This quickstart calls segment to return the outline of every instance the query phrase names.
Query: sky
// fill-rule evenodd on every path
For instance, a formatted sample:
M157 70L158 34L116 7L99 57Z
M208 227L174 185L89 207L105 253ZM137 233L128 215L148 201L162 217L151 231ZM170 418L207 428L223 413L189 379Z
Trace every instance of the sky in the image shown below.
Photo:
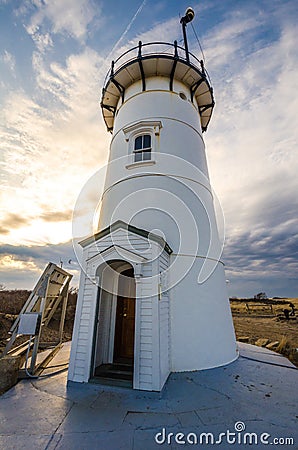
M0 284L9 289L32 289L48 261L61 264L74 275L74 285L78 281L79 268L72 246L72 213L77 199L84 185L97 170L106 164L111 135L106 132L99 105L103 82L111 60L138 43L152 41L183 42L179 20L188 6L192 6L196 14L193 25L203 50L202 54L192 27L187 27L190 51L204 60L213 85L216 104L208 130L204 135L211 182L223 209L225 220L225 246L223 255L229 296L248 297L262 291L269 296L298 297L297 269L298 243L298 226L297 85L298 54L297 43L298 3L294 0L211 0L187 2L183 0L140 1L58 0L0 0L0 135Z

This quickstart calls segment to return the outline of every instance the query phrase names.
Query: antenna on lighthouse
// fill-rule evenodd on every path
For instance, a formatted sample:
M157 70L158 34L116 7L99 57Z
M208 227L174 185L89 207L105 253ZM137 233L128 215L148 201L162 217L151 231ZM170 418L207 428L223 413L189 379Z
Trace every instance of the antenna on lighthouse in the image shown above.
M190 7L188 7L185 12L185 15L181 18L180 22L182 25L183 36L185 49L186 57L187 62L189 62L189 55L187 38L186 29L186 25L192 21L195 15L194 10Z

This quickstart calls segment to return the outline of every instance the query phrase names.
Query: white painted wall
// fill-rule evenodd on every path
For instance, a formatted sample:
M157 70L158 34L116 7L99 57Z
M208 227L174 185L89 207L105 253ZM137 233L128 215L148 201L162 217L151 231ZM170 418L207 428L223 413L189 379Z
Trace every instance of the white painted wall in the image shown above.
M174 92L168 91L169 80L164 77L146 78L146 91L142 92L141 83L137 82L126 90L124 105L119 102L110 150L110 164L107 175L100 219L100 229L119 219L138 227L148 230L160 230L174 253L170 262L171 267L170 278L174 287L169 290L169 303L158 306L164 317L166 309L171 317L169 326L165 318L159 335L160 343L166 340L165 336L169 333L171 353L169 366L172 371L195 370L215 367L228 363L237 358L236 342L225 281L224 268L221 262L217 263L221 253L221 244L218 237L213 201L199 116L196 105L191 103L189 89L180 82L174 82ZM155 138L153 161L147 165L131 165L131 145L124 130L135 124L151 122L161 122L159 133ZM197 279L206 257L205 273L210 265L214 271L204 283L198 284ZM181 91L188 97L184 101L179 95Z

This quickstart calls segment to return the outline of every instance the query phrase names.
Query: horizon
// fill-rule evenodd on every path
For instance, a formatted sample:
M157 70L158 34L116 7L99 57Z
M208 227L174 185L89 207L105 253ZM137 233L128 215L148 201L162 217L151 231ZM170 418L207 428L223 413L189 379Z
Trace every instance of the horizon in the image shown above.
M266 303L266 300L284 300L297 299L298 301L298 297L292 297L280 296L268 297L264 299L259 299L252 297L247 297L243 296L239 297L240 296L233 296L228 298L230 301L237 300L242 301L251 300L262 301ZM23 291L28 292L32 292L32 291L34 287L31 289L14 288L10 289L5 286L0 287L0 294L4 292L9 292L7 293L16 292L21 292ZM78 286L72 286L71 284L69 294L73 294L78 293Z

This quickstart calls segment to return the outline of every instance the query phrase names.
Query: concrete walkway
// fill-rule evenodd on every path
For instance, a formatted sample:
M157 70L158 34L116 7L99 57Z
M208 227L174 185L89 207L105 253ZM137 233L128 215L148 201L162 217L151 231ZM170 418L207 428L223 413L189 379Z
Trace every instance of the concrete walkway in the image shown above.
M288 360L268 350L245 344L239 344L240 356L236 362L221 368L197 372L180 373L171 375L162 393L148 393L124 388L104 386L97 384L66 384L66 372L50 377L21 381L0 398L0 450L26 450L53 449L74 450L148 450L160 448L220 448L226 450L230 448L267 448L265 441L277 448L298 449L298 427L297 388L298 372ZM69 358L69 343L62 349L50 365L59 365ZM286 444L285 438L293 438L296 442L290 446ZM273 445L276 438L281 438L279 445ZM254 445L248 445L251 438ZM155 435L160 444L155 442Z

